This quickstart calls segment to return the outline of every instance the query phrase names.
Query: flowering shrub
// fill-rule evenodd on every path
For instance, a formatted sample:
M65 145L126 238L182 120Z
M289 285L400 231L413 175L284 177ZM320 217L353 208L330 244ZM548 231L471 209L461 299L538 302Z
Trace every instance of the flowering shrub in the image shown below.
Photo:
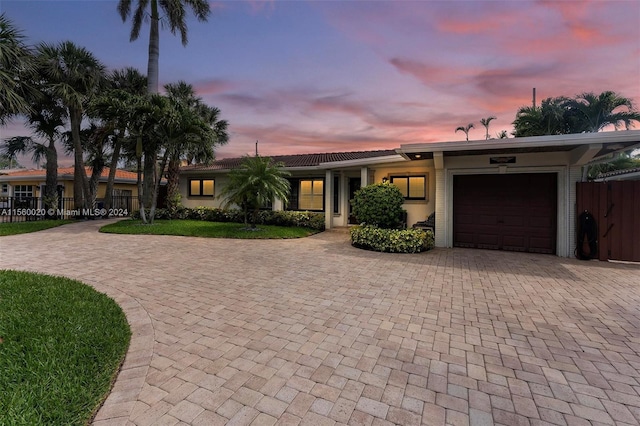
M184 219L199 220L215 222L224 222L243 223L245 218L242 210L238 209L225 209L205 207L187 208L181 206L171 210L165 209L157 209L155 219ZM259 212L256 224L298 227L304 227L319 230L324 230L325 222L323 213L303 211L278 211L264 210ZM139 218L139 211L133 214L132 217Z
M385 229L374 226L363 225L353 227L350 231L352 245L364 249L383 252L408 253L417 253L434 248L434 235L430 230L426 231L419 229L409 229L403 230L389 229Z

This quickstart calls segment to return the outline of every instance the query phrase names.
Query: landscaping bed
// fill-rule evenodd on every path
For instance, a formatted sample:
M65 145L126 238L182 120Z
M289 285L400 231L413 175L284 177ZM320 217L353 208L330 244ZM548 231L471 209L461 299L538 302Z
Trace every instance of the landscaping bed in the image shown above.
M280 239L299 238L309 236L320 231L316 229L294 226L259 225L255 230L241 223L227 222L212 222L201 220L164 220L157 220L152 224L143 224L138 220L124 220L107 225L101 228L99 232L123 234L165 235L198 237L219 238L260 239Z

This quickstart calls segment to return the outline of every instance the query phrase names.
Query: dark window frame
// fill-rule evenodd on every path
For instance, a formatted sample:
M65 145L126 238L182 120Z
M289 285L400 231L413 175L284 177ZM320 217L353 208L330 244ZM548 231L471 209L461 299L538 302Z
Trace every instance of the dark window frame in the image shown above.
M428 200L428 175L424 174L418 174L414 175L391 175L389 178L392 185L394 180L398 180L402 179L406 180L407 194L404 198L406 200ZM411 192L410 187L410 178L420 178L424 179L423 186L424 197L410 197Z
M192 178L194 179L189 179L188 184L188 196L190 197L215 198L215 179L211 178ZM205 181L211 181L213 184L213 194L209 195L208 193L207 195L203 194L204 184ZM199 182L199 194L192 194L192 182Z
M35 191L36 193L35 186L33 185L24 185L18 184L20 185L14 185L13 188L13 196L17 198L30 198L35 196ZM18 192L18 194L15 193ZM25 189L28 188L30 189Z
M324 212L326 207L325 205L326 185L325 178L319 177L305 177L303 178L290 178L288 179L291 185L291 190L290 194L289 201L285 207L285 210L294 211L301 211ZM303 181L322 181L323 185L322 200L322 210L312 209L304 209L300 208L300 193L301 185Z

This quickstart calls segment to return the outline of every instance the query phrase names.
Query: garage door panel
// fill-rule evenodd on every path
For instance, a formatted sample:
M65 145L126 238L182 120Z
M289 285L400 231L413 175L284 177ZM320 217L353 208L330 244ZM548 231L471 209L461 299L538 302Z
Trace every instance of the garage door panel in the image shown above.
M525 218L524 218L520 215L511 214L509 215L505 214L503 217L502 223L506 226L514 226L521 227L525 226Z
M503 249L507 250L511 250L524 251L526 247L525 238L524 236L512 235L503 235L502 241Z
M476 240L479 245L487 246L491 248L496 247L494 248L499 248L499 241L498 236L494 233L476 233Z
M479 214L477 218L477 224L483 226L481 225L494 226L497 222L498 220L496 215L493 215Z
M469 214L467 215L461 214L459 218L458 217L458 222L460 226L467 224L473 225L474 222L473 215Z
M550 253L555 253L556 242L557 186L557 175L553 173L541 174L475 175L454 176L454 246Z

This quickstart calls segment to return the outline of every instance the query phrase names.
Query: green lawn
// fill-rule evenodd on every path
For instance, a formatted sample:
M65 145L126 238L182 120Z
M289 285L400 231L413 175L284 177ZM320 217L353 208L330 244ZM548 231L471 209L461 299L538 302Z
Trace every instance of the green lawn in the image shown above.
M0 236L13 235L34 232L60 226L74 221L70 220L37 220L39 221L4 223L0 223Z
M266 225L258 225L257 230L247 230L244 224L200 221L196 220L157 220L151 225L142 224L139 220L123 220L103 227L99 232L127 234L163 235L186 236L216 238L261 239L277 239L300 238L315 234L320 231L307 228Z
M0 425L83 425L89 422L107 395L127 350L130 338L130 330L123 311L112 299L77 281L38 274L0 270Z

